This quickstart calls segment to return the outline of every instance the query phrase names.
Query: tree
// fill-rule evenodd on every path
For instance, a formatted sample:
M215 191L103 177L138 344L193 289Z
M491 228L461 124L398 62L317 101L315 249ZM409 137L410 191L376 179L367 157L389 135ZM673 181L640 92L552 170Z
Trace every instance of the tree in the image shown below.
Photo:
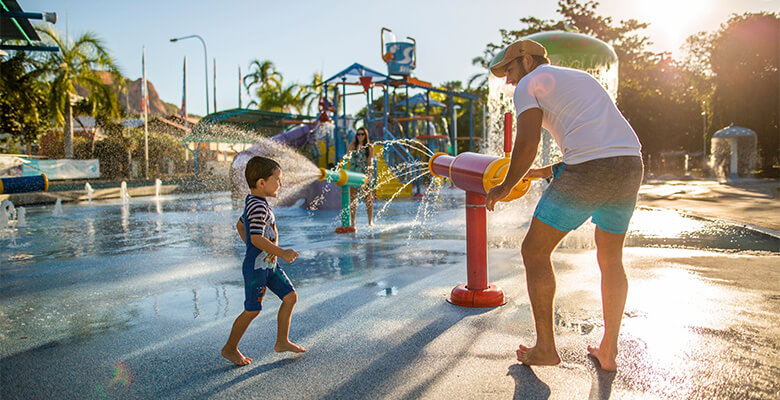
M250 71L243 79L247 91L251 94L251 88L255 86L254 94L258 99L250 101L249 106L255 105L262 110L285 112L299 112L303 109L303 104L301 96L302 92L302 88L296 83L285 86L283 82L283 77L275 68L272 62L268 60L254 60L250 65Z
M713 86L712 101L713 126L719 128L732 123L754 130L757 134L762 169L769 172L778 162L778 148L780 101L780 59L780 16L776 13L747 13L740 15L733 15L712 38L709 65L711 69Z
M119 116L119 109L116 95L112 89L103 84L96 71L105 70L120 78L119 70L100 38L90 32L85 33L72 42L63 38L52 28L47 27L39 30L45 41L52 43L60 48L60 52L50 52L46 57L44 67L49 78L51 91L49 99L49 110L55 119L58 125L64 125L64 157L73 158L73 110L72 105L76 92L75 85L86 88L89 92L89 99L101 113L112 118Z
M557 12L563 17L559 20L546 20L530 17L519 19L526 26L519 30L500 29L502 39L500 43L487 45L482 55L473 59L474 64L484 66L486 73L472 77L470 83L479 82L478 88L487 84L487 68L494 55L509 44L533 33L551 30L574 30L597 38L611 45L617 54L619 62L619 80L617 106L636 131L643 146L643 153L648 154L671 150L697 151L701 148L700 121L701 108L699 98L688 90L693 81L685 70L667 54L650 52L646 47L651 44L649 38L637 32L650 24L631 19L615 24L610 17L599 16L596 12L599 3L595 1L580 3L576 0L559 0Z
M4 61L0 61L0 107L0 132L10 134L13 139L23 145L35 142L41 134L45 133L49 127L49 117L46 106L48 86L42 78L44 70L37 61L29 56L26 52L18 51L10 58Z
M323 78L320 71L316 71L312 76L311 82L309 84L301 86L298 97L300 98L301 110L305 110L307 115L312 115L313 111L312 109L317 106L319 99L322 95L323 86ZM318 111L314 108L314 112Z

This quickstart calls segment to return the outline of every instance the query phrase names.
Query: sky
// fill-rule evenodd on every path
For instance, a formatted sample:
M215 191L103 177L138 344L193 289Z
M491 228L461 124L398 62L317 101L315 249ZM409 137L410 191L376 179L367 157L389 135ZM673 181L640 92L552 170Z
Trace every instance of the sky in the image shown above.
M196 38L171 43L170 38L196 34L204 39L208 55L209 111L213 112L213 63L216 58L217 110L238 107L238 67L245 76L252 60L271 60L286 82L309 83L315 71L321 71L326 79L355 62L385 73L386 67L380 57L380 32L382 27L390 28L400 41L412 36L417 42L417 67L413 75L434 85L456 80L466 83L472 75L484 72L470 61L483 53L487 44L501 41L499 29L522 29L520 18L527 16L558 20L557 1L463 0L399 0L384 2L364 0L327 1L303 0L273 1L230 0L226 1L176 0L18 0L26 12L56 12L59 18L54 28L75 38L87 31L95 32L109 49L124 76L134 80L141 76L141 53L145 47L147 77L154 85L162 100L181 106L183 57L187 57L187 100L189 113L204 115L206 111L204 47ZM596 11L597 15L610 16L615 21L634 19L651 24L643 33L652 39L651 50L672 52L673 56L682 56L680 48L686 37L700 31L714 31L734 13L766 11L780 12L780 0L602 0ZM364 105L349 101L347 111L357 110ZM241 104L246 107L250 96L244 90Z

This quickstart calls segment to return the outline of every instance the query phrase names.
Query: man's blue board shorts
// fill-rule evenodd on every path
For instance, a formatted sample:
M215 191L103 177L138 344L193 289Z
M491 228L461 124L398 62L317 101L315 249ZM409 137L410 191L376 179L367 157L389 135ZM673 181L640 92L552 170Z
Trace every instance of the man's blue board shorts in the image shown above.
M536 208L533 216L541 221L561 231L568 232L577 228L589 218L602 230L614 234L623 234L627 232L629 222L635 208L638 191L644 174L642 159L636 156L619 156L592 160L579 164L570 165L559 163L553 166L553 181L545 191Z
M245 287L245 310L250 311L260 311L262 308L262 301L267 288L277 295L281 299L289 293L294 291L292 284L283 269L278 264L275 268L269 269L262 269L244 268L243 271Z

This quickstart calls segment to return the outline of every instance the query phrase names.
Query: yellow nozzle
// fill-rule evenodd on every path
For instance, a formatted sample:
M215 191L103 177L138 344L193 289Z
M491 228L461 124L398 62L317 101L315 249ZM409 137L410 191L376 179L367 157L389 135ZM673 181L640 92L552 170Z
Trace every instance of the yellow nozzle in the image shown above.
M448 155L447 153L441 152L437 152L430 157L428 164L429 170L431 174L435 177L440 178L445 178L434 172L432 165L435 158L442 155Z
M509 169L510 160L509 157L498 159L490 163L483 174L483 187L486 194L494 187L502 183ZM501 201L508 202L524 196L529 191L530 187L531 181L539 178L524 178L513 187L509 195Z

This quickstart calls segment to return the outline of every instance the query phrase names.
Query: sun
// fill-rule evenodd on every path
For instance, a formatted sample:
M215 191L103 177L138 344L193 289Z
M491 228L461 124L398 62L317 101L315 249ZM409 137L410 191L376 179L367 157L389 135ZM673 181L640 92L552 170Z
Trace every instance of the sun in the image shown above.
M650 39L655 43L672 51L676 51L689 35L694 33L698 22L704 20L711 12L716 3L711 0L639 0L635 2L636 18L639 22L647 22L651 24L648 29L652 35Z

